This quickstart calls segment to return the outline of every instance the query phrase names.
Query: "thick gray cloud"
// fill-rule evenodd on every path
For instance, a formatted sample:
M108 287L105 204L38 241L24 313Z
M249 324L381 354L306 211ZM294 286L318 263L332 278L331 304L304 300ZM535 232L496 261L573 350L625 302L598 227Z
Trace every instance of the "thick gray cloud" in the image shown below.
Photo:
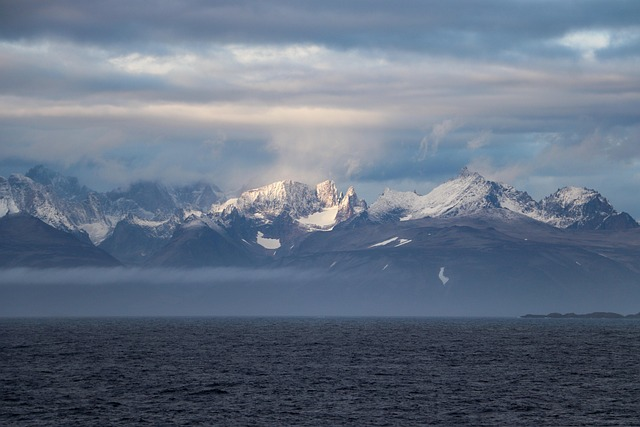
M206 42L262 44L298 42L313 43L345 48L367 47L389 49L405 49L454 54L492 55L497 52L537 51L537 41L557 38L575 29L622 28L637 26L640 6L636 1L566 1L559 4L555 1L521 1L499 0L478 2L473 0L388 2L384 1L327 1L323 2L286 0L262 2L252 0L228 1L189 1L169 2L161 0L143 2L113 1L71 1L43 2L35 0L26 0L18 2L3 2L0 35L9 39L61 37L82 43L115 45L127 50L131 43L154 45Z
M424 2L342 1L247 1L53 2L0 0L0 173L21 172L28 163L45 163L73 174L94 187L104 189L136 179L159 178L178 182L206 178L229 190L291 178L311 183L330 177L343 186L355 184L370 202L385 186L424 192L466 165L542 196L564 185L587 185L604 191L616 206L640 217L640 205L634 193L640 181L640 71L640 1L476 1Z

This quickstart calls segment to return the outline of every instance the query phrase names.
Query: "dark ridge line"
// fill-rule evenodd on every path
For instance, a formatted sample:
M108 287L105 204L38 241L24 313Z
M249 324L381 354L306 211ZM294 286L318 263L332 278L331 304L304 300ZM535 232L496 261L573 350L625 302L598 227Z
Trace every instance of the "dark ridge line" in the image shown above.
M522 318L541 318L552 319L577 318L600 319L620 319L624 318L629 319L640 319L640 312L635 314L623 315L618 313L610 312L594 312L585 314L567 313L564 314L560 313L554 312L545 315L541 314L527 314L519 317Z

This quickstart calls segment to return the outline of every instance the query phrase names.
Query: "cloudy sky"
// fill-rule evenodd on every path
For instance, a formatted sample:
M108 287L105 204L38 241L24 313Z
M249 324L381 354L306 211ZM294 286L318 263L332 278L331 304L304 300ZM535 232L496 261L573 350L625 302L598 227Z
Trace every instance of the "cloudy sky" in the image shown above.
M0 0L0 175L22 172L41 162L102 191L134 180L159 178L170 183L206 179L227 190L261 185L284 178L310 183L331 177L343 188L352 184L370 203L385 187L425 192L466 166L542 198L565 184L598 188L618 208L640 218L640 19L640 1L526 1L522 0L368 1L244 1L76 1Z

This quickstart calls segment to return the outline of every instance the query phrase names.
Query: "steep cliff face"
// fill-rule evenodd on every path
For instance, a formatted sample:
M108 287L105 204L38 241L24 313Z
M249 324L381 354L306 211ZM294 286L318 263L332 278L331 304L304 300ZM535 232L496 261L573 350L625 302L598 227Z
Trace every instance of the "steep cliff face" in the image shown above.
M366 203L358 199L355 191L351 186L346 194L339 193L334 182L329 180L317 184L314 188L302 183L291 181L281 181L242 193L238 198L228 200L227 202L213 208L213 215L225 220L239 216L248 219L257 226L267 226L283 221L283 216L289 218L294 224L308 230L328 230L338 223L346 220L366 209Z

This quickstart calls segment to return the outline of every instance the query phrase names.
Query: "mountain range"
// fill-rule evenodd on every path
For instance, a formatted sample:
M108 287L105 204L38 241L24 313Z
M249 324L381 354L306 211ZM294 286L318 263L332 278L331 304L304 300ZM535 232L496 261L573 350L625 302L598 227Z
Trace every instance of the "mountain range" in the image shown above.
M37 165L24 175L16 174L0 180L0 267L136 266L189 268L204 267L293 268L327 276L328 283L342 283L341 292L372 293L383 299L393 299L397 293L416 295L419 301L447 301L472 308L490 302L503 300L534 310L534 302L573 301L572 309L590 311L609 308L595 305L610 302L615 310L634 312L640 293L640 227L628 213L619 212L596 190L567 186L539 201L507 184L494 182L466 169L425 195L388 189L370 206L358 197L353 187L341 192L331 180L313 186L293 181L282 181L246 191L230 199L217 186L201 182L183 186L172 186L155 182L142 182L104 193L93 191L73 179Z

